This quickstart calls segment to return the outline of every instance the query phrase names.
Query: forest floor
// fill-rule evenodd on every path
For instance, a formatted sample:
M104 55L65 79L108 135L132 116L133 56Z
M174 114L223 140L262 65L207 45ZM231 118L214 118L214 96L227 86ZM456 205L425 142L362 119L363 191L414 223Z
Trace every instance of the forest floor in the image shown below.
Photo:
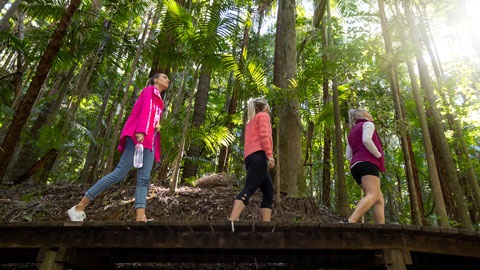
M147 217L156 221L196 221L200 220L211 221L225 220L229 217L234 198L242 187L225 174L211 174L196 180L196 187L188 186L179 187L174 193L168 187L151 184L149 190L146 209ZM68 221L67 210L78 202L90 185L69 183L57 183L49 186L31 184L0 186L0 222L27 222ZM111 187L94 200L86 209L87 221L101 221L116 220L131 221L135 220L134 199L135 183L121 183ZM272 217L272 222L338 222L342 219L312 198L291 198L281 193L279 202L274 202ZM268 264L264 265L250 264L215 264L199 265L179 264L171 265L119 264L116 269L214 269L311 269L305 265L282 265ZM242 213L241 220L259 221L259 207L262 196L258 190L251 198L250 203ZM37 264L29 265L0 264L0 270L36 269Z
M196 187L184 186L177 188L176 192L171 192L168 187L151 184L149 188L146 211L148 218L157 221L177 221L204 220L208 221L225 220L229 217L234 198L241 189L230 177L224 174L211 174L196 180ZM43 186L28 184L9 186L1 186L0 191L0 222L65 221L69 220L66 211L80 200L90 185L68 183ZM134 199L135 183L121 183L111 187L94 200L86 209L87 221L96 221L119 220L130 221L135 220ZM281 193L279 202L275 202L272 214L272 221L293 222L307 221L318 222L338 222L341 218L311 198L291 198ZM250 203L242 214L241 220L259 220L259 208L262 196L258 190L251 198Z

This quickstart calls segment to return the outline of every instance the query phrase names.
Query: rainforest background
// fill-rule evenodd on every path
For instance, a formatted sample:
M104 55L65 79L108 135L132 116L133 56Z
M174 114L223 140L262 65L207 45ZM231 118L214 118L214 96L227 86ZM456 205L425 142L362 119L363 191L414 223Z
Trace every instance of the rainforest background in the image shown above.
M371 112L384 147L387 171L381 177L388 223L408 224L478 229L480 221L479 156L480 80L480 20L476 13L480 6L476 0L301 0L248 0L244 1L150 0L0 0L0 177L2 190L15 192L15 199L6 191L2 202L31 202L34 198L43 199L41 190L63 190L62 197L74 186L85 188L113 169L119 157L116 149L121 128L136 98L150 76L158 72L166 72L172 81L165 97L166 109L161 122L162 136L162 160L153 167L151 191L159 201L164 193L153 192L161 187L174 194L185 187L196 187L199 178L220 175L217 181L239 189L244 181L243 138L246 99L264 95L272 107L276 167L272 170L278 203L292 199L313 203L341 217L347 216L362 195L350 174L345 156L345 141L349 130L347 112L350 108L365 107ZM133 185L135 170L124 183L111 189L118 191ZM117 204L132 202L133 192L118 199ZM69 205L57 205L59 213L68 209ZM42 219L34 215L19 220ZM371 216L366 214L364 222L372 222ZM282 215L286 220L297 217Z

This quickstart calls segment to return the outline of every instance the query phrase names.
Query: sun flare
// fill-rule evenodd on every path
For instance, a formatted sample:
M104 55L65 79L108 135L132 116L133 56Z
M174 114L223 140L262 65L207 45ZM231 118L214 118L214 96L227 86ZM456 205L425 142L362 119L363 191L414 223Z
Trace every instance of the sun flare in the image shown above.
M459 60L461 58L467 58L473 61L480 63L479 54L478 55L480 44L480 34L477 27L480 25L480 16L478 16L478 11L480 8L480 0L463 0L465 1L460 1L456 9L452 11L448 19L440 23L437 27L433 27L433 34L439 55L442 62L446 62Z

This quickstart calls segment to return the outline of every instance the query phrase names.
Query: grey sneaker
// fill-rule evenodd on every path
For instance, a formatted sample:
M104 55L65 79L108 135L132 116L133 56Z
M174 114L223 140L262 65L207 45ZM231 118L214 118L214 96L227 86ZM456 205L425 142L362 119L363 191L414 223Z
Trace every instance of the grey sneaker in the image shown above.
M71 221L84 221L84 220L86 217L86 215L84 211L78 211L74 208L77 206L74 206L68 210L67 213Z

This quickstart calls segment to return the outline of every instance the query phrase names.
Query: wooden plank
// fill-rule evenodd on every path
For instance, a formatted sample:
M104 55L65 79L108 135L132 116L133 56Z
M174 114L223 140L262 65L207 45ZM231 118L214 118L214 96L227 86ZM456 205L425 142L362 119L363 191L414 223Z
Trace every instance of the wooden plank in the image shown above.
M408 255L412 252L419 254L433 254L459 256L475 262L480 256L480 233L455 229L449 230L392 224L383 225L367 224L351 224L304 222L257 222L245 221L235 222L237 230L232 233L230 221L220 221L170 222L160 221L148 223L114 221L110 222L77 222L74 226L71 222L53 223L32 223L0 224L0 252L8 254L17 252L31 258L32 250L44 248L41 258L52 256L51 252L47 255L47 251L65 250L65 255L55 254L55 262L79 266L86 257L99 262L110 256L121 260L122 252L127 250L137 256L143 253L154 260L170 260L161 254L172 254L180 258L191 256L193 261L216 260L220 253L226 259L235 258L237 253L249 259L261 258L267 260L273 260L285 258L310 260L315 261L314 256L319 256L322 265L334 264L336 260L327 258L347 258L369 266L379 264L378 258L372 252L387 250L403 250L403 262L407 264L412 260ZM392 264L399 260L395 252L390 254ZM362 254L368 254L363 261L353 259ZM8 258L0 254L0 261L8 261Z
M58 251L58 250L51 249L47 248L48 249L45 249L40 252L43 256L40 256L40 261L41 263L39 269L42 270L63 270L64 268L64 264L59 262L58 263L56 259Z
M462 229L459 229L458 231L458 235L457 237L464 239L471 239L480 235L480 231L474 231Z
M255 231L258 232L272 233L275 232L276 228L277 228L277 224L274 222L259 222L255 223Z

